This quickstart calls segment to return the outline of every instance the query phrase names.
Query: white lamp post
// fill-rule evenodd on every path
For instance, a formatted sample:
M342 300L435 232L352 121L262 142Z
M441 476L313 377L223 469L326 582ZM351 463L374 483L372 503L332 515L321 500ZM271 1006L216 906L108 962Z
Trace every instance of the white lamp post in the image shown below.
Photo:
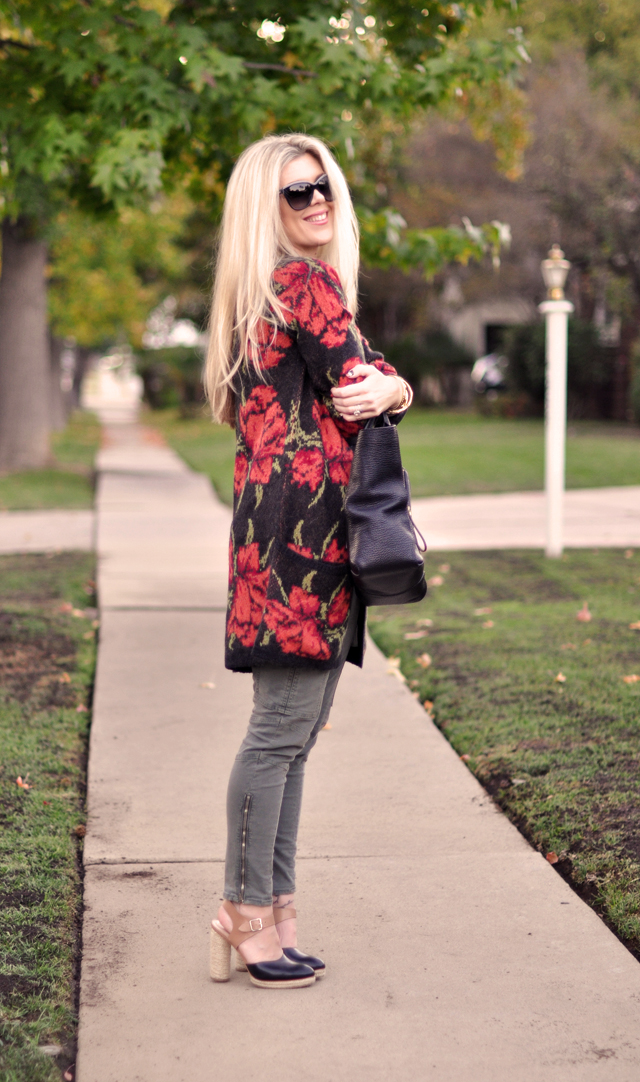
M563 549L563 500L565 477L566 411L567 365L567 332L568 316L573 310L573 305L564 298L564 285L570 265L558 245L553 245L546 260L542 261L541 267L548 299L539 305L539 311L546 316L546 390L545 413L545 481L546 503L546 556L559 558Z

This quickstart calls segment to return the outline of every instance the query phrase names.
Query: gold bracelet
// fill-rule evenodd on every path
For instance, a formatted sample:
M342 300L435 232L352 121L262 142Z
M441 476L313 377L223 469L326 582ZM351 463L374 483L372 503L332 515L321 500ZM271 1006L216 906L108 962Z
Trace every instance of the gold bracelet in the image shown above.
M413 390L409 384L403 378L398 376L396 378L400 379L403 385L404 389L403 397L399 406L392 410L387 410L388 414L393 415L405 412L411 406L414 395Z

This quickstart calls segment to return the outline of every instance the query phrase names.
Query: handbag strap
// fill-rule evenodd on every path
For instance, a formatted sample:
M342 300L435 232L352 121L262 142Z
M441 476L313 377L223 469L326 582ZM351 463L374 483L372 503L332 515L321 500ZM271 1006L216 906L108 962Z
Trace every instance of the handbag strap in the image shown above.
M388 413L386 412L378 416L370 418L365 422L364 428L366 429L370 428L391 426L392 422L390 421Z

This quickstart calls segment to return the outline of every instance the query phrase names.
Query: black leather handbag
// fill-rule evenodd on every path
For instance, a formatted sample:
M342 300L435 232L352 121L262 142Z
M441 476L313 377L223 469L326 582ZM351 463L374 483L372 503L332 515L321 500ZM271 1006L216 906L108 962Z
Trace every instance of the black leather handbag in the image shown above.
M350 568L358 595L366 606L400 604L421 601L427 592L422 553L426 550L425 542L412 520L410 512L410 492L408 476L402 465L397 428L384 413L381 417L370 419L358 434L346 498L346 509Z

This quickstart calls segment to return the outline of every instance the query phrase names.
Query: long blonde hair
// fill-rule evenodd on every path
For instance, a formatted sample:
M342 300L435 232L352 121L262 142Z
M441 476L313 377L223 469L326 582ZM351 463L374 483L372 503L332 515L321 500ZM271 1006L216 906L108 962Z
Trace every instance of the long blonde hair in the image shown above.
M248 147L238 159L228 183L219 239L210 321L210 332L205 374L205 385L214 420L234 424L233 376L245 358L250 358L260 374L259 352L264 343L258 328L263 320L272 325L274 332L283 320L273 284L273 272L283 257L298 255L284 232L279 211L280 176L286 165L306 153L312 154L328 177L334 199L334 231L332 241L319 250L319 257L336 269L340 278L349 310L356 314L359 253L358 225L344 174L327 146L317 138L297 133L285 135L269 135Z

